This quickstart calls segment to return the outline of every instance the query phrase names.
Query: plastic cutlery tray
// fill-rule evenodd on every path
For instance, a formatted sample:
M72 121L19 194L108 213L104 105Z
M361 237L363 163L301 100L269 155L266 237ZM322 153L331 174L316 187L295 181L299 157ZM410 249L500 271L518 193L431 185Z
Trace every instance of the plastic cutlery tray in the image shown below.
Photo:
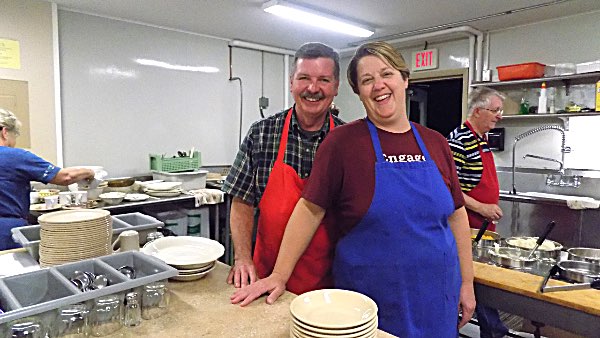
M138 231L140 240L140 246L145 244L147 236L150 232L155 232L158 227L164 226L164 223L155 218L138 212L124 214L111 216L113 229L112 242L116 240L120 233L126 230L134 230ZM12 235L14 240L25 248L36 261L39 261L40 225L30 225L32 226L17 227L12 229Z
M178 271L161 261L155 258L136 251L125 252L62 265L17 275L0 278L0 307L4 312L0 317L0 324L21 318L39 314L65 306L90 300L95 298L125 291L160 280L164 280L178 275ZM99 274L104 274L109 280L109 285L104 288L82 292L68 280L74 271L87 271ZM125 265L133 267L136 272L136 279L130 279L116 270Z

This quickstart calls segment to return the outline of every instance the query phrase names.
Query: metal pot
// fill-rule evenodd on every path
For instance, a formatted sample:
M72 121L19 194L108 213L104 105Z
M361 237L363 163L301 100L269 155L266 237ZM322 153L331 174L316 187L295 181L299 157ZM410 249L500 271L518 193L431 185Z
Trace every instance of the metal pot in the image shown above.
M495 243L499 243L501 238L501 236L496 232L486 230L483 235L482 237L477 244L478 247L491 247L493 248ZM471 233L471 239L474 239L477 234L479 231L479 229L472 228L470 229ZM487 237L491 237L493 239L484 239Z
M530 250L526 250L515 247L500 247L489 250L489 254L492 261L496 264L504 267L518 269L529 269L534 267L537 261L535 258L528 258Z
M592 248L583 248L571 248L567 250L568 256L568 260L583 261L594 263L600 265L600 249Z
M590 283L595 280L600 278L600 265L588 262L567 260L568 261L562 261L557 264L559 268L559 272L560 276L571 281L583 283Z
M512 237L506 238L506 244L510 247L519 248L527 251L531 251L534 247L538 237L523 237ZM551 250L545 250L540 247L539 246L535 252L535 256L539 258L549 258L559 260L560 258L561 251L563 248L562 244L551 240L546 239L544 242L550 242L554 244L555 249ZM521 245L514 243L520 240L527 240L533 245Z
M486 246L478 245L474 247L472 252L474 260L479 262L486 263L491 261L490 254L490 250L494 250L494 246Z

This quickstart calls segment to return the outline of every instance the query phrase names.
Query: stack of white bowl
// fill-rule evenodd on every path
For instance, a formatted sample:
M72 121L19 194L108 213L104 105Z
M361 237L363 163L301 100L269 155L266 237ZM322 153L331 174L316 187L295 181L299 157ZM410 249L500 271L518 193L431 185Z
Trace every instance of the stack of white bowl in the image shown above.
M146 184L143 189L143 192L151 196L158 197L172 197L180 195L183 192L181 188L183 182L158 182L154 183Z
M112 237L112 219L109 212L105 210L80 209L76 210L58 211L39 216L38 221L41 226L39 251L40 257L40 265L44 267L58 265L70 262L107 255L112 253L111 241Z
M216 267L216 260L224 254L224 249L223 245L216 241L207 238L188 236L179 236L177 237L163 237L146 244L141 251L147 254L155 257L176 268L179 272L178 276L172 277L173 280L190 281L200 279L204 277Z
M295 298L290 305L292 320L290 327L290 337L307 338L343 337L348 338L367 338L376 337L378 324L377 305L372 299L358 292L338 289L325 289L307 292Z

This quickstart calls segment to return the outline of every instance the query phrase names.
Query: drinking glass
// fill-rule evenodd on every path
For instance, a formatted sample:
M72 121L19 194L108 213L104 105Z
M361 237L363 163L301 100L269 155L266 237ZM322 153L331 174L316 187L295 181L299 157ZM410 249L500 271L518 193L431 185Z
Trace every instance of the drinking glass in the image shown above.
M121 322L122 314L122 305L121 296L117 294L102 297L95 299L94 302L90 317L90 329L93 336L99 337L108 335L119 330L122 326Z
M151 319L159 317L166 313L167 311L169 300L169 293L166 281L160 281L152 283L143 286L142 297L142 319Z

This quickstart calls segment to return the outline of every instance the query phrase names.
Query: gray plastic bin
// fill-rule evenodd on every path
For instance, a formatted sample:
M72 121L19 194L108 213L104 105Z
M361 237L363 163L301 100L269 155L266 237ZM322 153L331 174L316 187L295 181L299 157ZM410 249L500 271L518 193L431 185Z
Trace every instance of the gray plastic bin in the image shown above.
M111 216L113 232L112 237L112 243L116 240L120 233L126 230L135 230L139 232L140 236L140 246L145 245L147 234L155 231L159 226L163 226L163 223L153 217L136 212L122 215ZM11 229L13 239L27 250L32 257L39 262L40 225L32 225L30 226L18 227Z
M16 319L47 312L68 305L87 301L99 297L122 292L154 282L167 279L178 274L176 269L155 258L136 251L129 251L106 256L90 259L26 273L19 275L0 278L0 303L5 313L0 315L0 325ZM108 286L100 289L82 292L73 285L68 279L74 270L104 273L112 283ZM124 265L132 266L136 271L136 279L130 279L116 270Z
M130 213L111 216L113 220L113 238L115 238L122 232L126 230L136 230L139 234L139 238L140 246L142 246L146 243L147 235L150 233L155 232L158 227L164 226L163 222L151 216L143 214L139 212L133 212L135 213ZM120 227L115 229L115 222Z

